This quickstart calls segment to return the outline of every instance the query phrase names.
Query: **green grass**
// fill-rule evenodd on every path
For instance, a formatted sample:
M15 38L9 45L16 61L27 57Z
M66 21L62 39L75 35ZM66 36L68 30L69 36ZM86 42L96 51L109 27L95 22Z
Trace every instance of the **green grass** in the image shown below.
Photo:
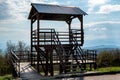
M6 75L4 76L0 76L0 80L12 80L12 76L10 75Z
M107 67L103 68L99 68L94 71L106 72L113 72L120 71L120 67Z

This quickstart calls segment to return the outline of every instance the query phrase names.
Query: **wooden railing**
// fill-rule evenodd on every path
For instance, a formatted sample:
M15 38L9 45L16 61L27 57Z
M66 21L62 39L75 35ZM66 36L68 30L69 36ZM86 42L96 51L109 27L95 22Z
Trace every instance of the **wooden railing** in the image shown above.
M55 29L53 29L41 28L38 33L37 30L32 31L32 40L34 44L32 45L37 45L37 41L39 41L39 44L42 45L49 45L50 44L51 45L55 43L53 42L55 38L55 34L57 34L59 39L62 45L63 44L71 44L69 43L70 41L69 40L71 39L71 35L75 35L74 36L78 42L79 46L80 45L84 44L81 42L83 42L82 39L82 35L81 30L77 29L71 29L72 33L70 33L66 31L62 32L64 31L56 32L55 33ZM39 32L39 40L37 40L37 35Z
M54 29L50 29L44 28L46 29L40 29L38 33L37 30L34 30L32 33L32 37L33 45L37 45L37 42L39 41L39 44L42 45L49 45L47 44L52 45L53 44L54 34L55 36L54 31ZM36 35L39 34L39 38L40 36L39 40L38 41L37 39L38 36Z
M30 62L30 57L31 59L30 55L30 51L14 51L17 56L19 57L21 63L22 62Z
M78 54L77 56L75 53L74 57L76 57L79 63L80 62L79 64L84 63L84 64L87 63L88 65L89 63L96 63L97 53L96 53L96 50L85 50L84 53L82 56ZM55 54L53 55L54 61L56 61L58 63L61 61L59 60L59 56ZM76 60L75 58L72 59L72 60ZM83 56L83 58L81 58ZM84 60L83 59L84 58ZM81 62L80 62L81 61Z
M96 62L97 55L96 50L85 50L85 57L86 61L89 60L95 62Z
M69 32L71 32L70 36L73 41L73 39L78 42L76 43L80 46L82 46L84 41L83 37L84 39L83 35L85 35L81 33L83 32L79 29L71 29L71 31Z
M30 62L30 52L28 51L11 51L10 56L11 61L13 69L15 70L14 74L17 74L18 77L20 77L20 62Z
M10 55L12 64L14 66L12 66L14 69L17 75L20 77L20 58L14 53L16 52L11 51ZM14 72L14 74L15 74L15 73Z

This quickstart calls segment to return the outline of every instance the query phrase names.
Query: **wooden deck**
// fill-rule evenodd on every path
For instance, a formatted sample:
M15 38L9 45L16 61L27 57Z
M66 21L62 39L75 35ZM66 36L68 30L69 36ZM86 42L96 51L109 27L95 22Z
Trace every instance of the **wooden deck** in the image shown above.
M20 65L20 78L23 80L39 80L45 77L41 76L43 75L38 74L36 70L31 66L29 62L21 62Z
M24 80L37 80L44 79L48 79L48 78L39 74L34 67L31 66L29 62L20 62L20 78ZM60 62L54 61L54 65L55 63L59 63ZM93 63L93 61L88 62L90 61L87 62L89 63ZM49 78L50 78L50 77L49 76Z

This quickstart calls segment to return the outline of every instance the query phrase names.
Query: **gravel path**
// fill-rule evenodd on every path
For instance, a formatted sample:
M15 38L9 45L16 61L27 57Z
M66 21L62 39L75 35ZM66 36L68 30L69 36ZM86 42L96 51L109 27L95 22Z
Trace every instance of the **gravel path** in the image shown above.
M90 76L84 77L84 79L82 80L120 80L120 74L115 74L113 75L106 75L94 76Z
M115 74L113 75L104 75L92 76L78 77L80 78L76 77L78 78L64 78L60 80L120 80L120 74Z

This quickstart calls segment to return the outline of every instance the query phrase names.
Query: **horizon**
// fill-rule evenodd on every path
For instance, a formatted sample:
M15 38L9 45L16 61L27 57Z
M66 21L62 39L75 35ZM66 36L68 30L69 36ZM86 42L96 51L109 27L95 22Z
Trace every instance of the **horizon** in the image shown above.
M1 0L0 3L0 25L0 49L5 49L6 45L6 42L10 40L14 43L16 43L19 41L23 41L28 45L30 45L30 20L27 19L30 11L31 5L31 3L36 3L49 4L62 5L69 6L73 6L78 7L87 13L89 15L87 15L83 17L84 23L83 22L84 28L84 46L82 47L87 47L105 45L114 45L120 47L120 35L119 37L120 31L120 13L120 1L116 0L94 0L65 0L67 1L61 0L25 0L21 1L17 0L10 0L12 1L6 0ZM64 30L64 28L67 29L67 25L65 22L51 21L40 21L41 27L54 28L59 31L60 29ZM79 23L78 20L74 19L72 23L72 28L77 28L79 27Z

